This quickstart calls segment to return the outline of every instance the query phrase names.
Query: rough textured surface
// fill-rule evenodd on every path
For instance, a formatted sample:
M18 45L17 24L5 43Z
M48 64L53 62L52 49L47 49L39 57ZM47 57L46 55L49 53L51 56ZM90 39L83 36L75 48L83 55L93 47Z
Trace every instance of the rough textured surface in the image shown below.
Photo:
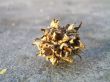
M2 75L0 75L0 82L74 82L92 82L90 81L97 82L110 82L110 35L109 37L110 29L110 18L109 20L110 14L110 1L108 0L0 0L0 68L6 68L8 69L6 74ZM36 50L35 49L31 44L32 44L32 40L37 36L39 37L41 35L40 28L43 27L47 26L51 20L51 19L56 18L58 18L61 22L62 20L62 24L75 22L78 23L83 20L83 25L80 31L83 42L84 40L86 45L86 50L82 55L83 59L81 62L78 58L77 60L74 64L70 65L61 64L63 65L61 66L56 67L52 66L49 62L47 62L42 58L35 55Z

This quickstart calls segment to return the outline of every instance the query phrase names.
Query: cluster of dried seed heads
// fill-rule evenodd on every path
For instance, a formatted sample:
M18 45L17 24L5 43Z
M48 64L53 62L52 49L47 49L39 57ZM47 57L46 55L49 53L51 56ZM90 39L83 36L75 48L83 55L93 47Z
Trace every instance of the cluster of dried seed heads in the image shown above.
M54 21L53 19L49 27L45 29L41 29L41 32L42 30L44 34L41 38L37 38L33 41L33 45L36 45L37 46L39 50L39 54L37 55L42 56L46 58L46 60L49 60L54 66L54 64L58 64L60 62L65 61L71 63L73 62L73 57L74 55L78 55L81 58L80 54L78 53L81 52L82 49L84 49L84 44L81 42L78 31L81 26L82 22L81 22L79 26L77 26L74 24L68 24L65 26L61 27L58 20L54 19Z

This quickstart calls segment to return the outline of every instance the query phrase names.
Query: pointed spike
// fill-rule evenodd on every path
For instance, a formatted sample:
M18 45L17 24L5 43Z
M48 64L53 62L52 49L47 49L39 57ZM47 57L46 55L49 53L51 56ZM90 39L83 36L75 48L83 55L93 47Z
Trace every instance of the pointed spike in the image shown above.
M76 26L74 29L78 31L82 24L82 20L77 28Z

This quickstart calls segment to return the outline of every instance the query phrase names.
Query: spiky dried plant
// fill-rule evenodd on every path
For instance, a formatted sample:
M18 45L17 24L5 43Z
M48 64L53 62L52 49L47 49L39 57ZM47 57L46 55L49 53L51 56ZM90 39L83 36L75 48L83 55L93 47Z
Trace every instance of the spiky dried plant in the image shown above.
M82 22L78 25L80 26L76 26L75 24L68 24L65 26L61 27L59 22L60 21L55 19L49 24L51 25L47 28L44 28L40 30L43 31L44 34L43 35L41 38L37 38L33 41L33 45L37 46L39 50L39 54L38 55L46 58L46 60L48 60L54 65L59 63L60 62L65 61L71 63L72 63L74 59L73 60L73 56L77 55L81 58L80 54L79 54L85 46L84 45L80 39L79 34L79 32L78 31L81 26Z

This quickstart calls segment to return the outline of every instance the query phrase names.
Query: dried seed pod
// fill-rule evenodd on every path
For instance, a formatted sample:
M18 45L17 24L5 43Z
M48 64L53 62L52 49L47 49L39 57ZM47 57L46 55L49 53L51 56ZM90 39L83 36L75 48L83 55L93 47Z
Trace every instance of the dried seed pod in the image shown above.
M85 47L81 40L80 39L78 32L78 31L81 26L82 22L81 22L79 26L77 26L74 24L68 24L65 26L61 27L58 20L55 19L53 20L52 21L49 28L43 29L40 30L44 32L43 36L39 39L38 38L33 41L33 45L36 45L37 46L39 50L39 54L37 55L42 56L46 58L46 60L48 60L54 65L59 63L60 62L65 61L71 63L72 63L74 59L73 58L74 55L78 55L81 59L80 53L82 48L83 50Z

